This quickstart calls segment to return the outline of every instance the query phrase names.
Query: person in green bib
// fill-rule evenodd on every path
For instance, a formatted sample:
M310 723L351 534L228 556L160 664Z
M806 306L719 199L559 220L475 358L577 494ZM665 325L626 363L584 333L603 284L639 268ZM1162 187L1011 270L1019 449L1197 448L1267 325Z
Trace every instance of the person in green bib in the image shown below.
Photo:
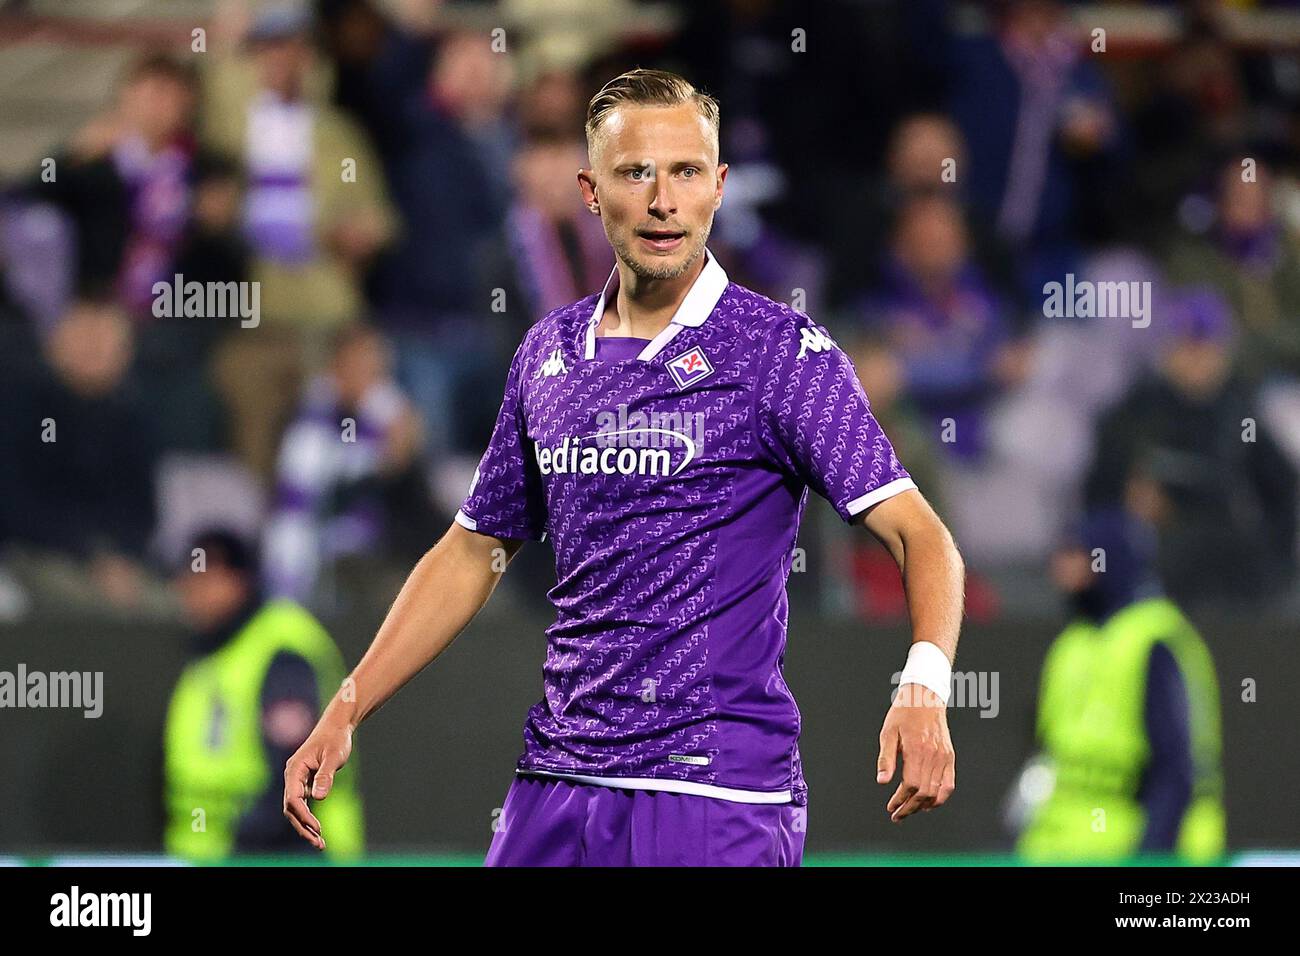
M296 852L303 846L283 813L283 768L308 735L345 675L343 658L323 626L301 606L286 600L266 600L259 587L255 551L236 534L214 529L196 537L174 584L195 636L195 657L183 671L170 701L165 728L165 846L170 855L200 861L217 861L233 855ZM362 806L355 782L356 756L338 775L329 797L314 810L321 819L329 819L330 854L342 860L362 853L364 834Z
M1121 509L1091 513L1052 558L1052 576L1072 603L1072 619L1050 648L1042 672L1036 727L1051 787L1030 811L1017 850L1028 862L1117 861L1143 853L1175 854L1191 862L1209 863L1223 854L1225 840L1219 691L1213 660L1199 633L1174 603L1162 594L1151 569L1152 541L1145 528Z

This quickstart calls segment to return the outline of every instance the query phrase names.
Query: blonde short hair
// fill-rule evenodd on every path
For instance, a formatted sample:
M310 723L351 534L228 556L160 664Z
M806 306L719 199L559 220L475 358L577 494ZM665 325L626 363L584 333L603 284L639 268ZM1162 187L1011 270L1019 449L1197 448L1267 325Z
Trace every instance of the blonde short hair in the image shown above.
M648 106L675 106L685 104L694 104L713 130L716 139L720 128L720 110L718 102L711 95L699 90L683 77L668 71L638 68L624 73L608 81L589 102L585 126L589 150L606 119L617 108L625 105Z

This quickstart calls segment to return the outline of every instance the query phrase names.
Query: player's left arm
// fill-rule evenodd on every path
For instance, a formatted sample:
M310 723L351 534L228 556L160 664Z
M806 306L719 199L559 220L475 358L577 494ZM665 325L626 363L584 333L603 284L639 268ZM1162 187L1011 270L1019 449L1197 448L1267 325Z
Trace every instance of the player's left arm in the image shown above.
M754 406L757 441L765 459L781 472L801 480L829 502L845 522L865 525L892 553L902 572L913 630L913 642L894 702L881 730L877 782L889 783L901 755L903 781L886 806L894 821L946 802L955 784L953 748L946 724L946 708L963 604L964 568L951 536L904 468L874 414L851 361L823 328L801 313L788 311L769 327L757 366Z
M912 627L913 645L895 700L887 714L880 735L877 782L885 785L894 778L897 761L902 760L902 780L886 807L895 824L918 810L930 810L945 803L955 788L955 755L946 719L947 683L957 647L964 597L964 563L946 526L918 490L909 489L887 498L856 517L889 551L901 570Z

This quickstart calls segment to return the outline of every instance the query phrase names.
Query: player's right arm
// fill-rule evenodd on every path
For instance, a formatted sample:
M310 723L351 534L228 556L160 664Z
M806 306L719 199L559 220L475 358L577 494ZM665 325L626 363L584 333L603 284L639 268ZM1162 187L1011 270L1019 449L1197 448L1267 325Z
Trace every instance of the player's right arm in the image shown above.
M433 549L419 561L400 592L365 656L326 708L315 730L285 767L284 813L301 836L319 849L326 847L318 821L306 805L309 785L311 799L325 799L337 771L349 759L354 729L449 645L487 601L508 564L525 540L545 538L546 504L526 428L523 396L531 330L512 360L493 433L454 524Z
M309 784L312 799L325 799L337 771L348 761L354 729L448 647L490 597L507 565L524 542L469 530L454 522L448 532L416 565L401 590L364 657L327 706L312 733L285 766L284 813L299 834L319 850L326 848L319 821L309 810L305 797Z

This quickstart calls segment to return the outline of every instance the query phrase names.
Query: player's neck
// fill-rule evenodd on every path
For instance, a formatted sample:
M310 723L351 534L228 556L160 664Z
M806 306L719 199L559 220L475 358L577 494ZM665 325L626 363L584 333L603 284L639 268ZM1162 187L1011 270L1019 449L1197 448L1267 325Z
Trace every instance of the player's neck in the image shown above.
M681 276L670 279L663 279L639 276L622 261L618 261L619 283L617 294L606 303L604 315L597 329L597 335L652 339L668 325L704 268L705 256L701 255L696 263Z

